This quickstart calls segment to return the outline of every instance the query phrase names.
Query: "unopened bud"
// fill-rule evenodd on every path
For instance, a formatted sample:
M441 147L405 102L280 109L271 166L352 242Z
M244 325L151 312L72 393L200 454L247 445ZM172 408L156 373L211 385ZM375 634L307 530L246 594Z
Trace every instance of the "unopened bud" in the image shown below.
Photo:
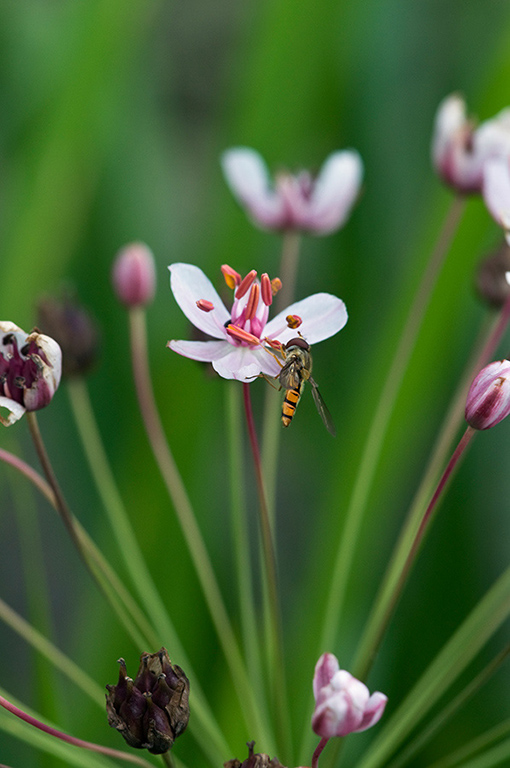
M154 654L141 654L139 670L134 681L128 677L124 660L120 659L120 671L117 686L107 685L106 706L109 724L120 732L129 745L136 748L144 748L153 754L163 754L171 748L175 740L186 728L189 718L189 681L181 668L171 664L165 648Z
M115 260L112 273L113 286L120 301L128 307L146 306L153 300L156 280L154 258L151 250L144 243L132 243L121 250Z
M62 299L47 297L40 300L37 307L38 315L38 323L41 330L56 340L62 349L62 376L77 376L87 374L97 360L99 349L99 333L96 325L89 313L70 296L64 296Z
M467 396L465 415L466 420L471 427L478 430L484 430L493 427L510 414L510 361L506 359L488 364L477 376L472 383Z
M506 243L502 243L501 247L482 261L478 269L476 279L476 285L479 295L490 304L495 307L501 307L510 296L510 285L508 280L510 269L510 248Z
M0 416L0 422L7 426L15 422L27 411L39 410L49 404L60 382L62 362L62 354L58 343L53 339L35 330L28 334L11 322L4 321L0 323L0 408L6 408L11 414L6 418Z

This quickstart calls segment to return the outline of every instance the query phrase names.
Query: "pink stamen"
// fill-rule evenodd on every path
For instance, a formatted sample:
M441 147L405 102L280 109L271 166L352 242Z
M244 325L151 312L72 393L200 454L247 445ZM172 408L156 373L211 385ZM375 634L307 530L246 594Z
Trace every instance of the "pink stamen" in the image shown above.
M256 336L236 326L229 324L226 328L226 333L233 338L243 343L254 345L260 345L260 340Z
M234 290L236 286L240 285L241 281L241 277L240 274L228 265L225 264L221 266L221 270L227 285L230 289Z
M271 282L267 273L261 274L261 294L263 303L267 306L270 306L272 303L272 295L273 297Z
M257 274L256 270L251 270L242 281L238 287L235 294L235 298L239 299L243 297L251 286Z
M258 306L260 291L260 286L256 283L251 286L250 294L246 308L246 320L252 319L255 315Z
M273 296L281 290L282 286L282 281L277 277L271 280L271 287Z
M298 328L302 323L302 320L300 316L296 315L289 315L286 317L286 321L289 328L294 329Z
M201 310L205 312L209 312L213 310L215 308L214 307L213 303L207 300L201 299L196 302L196 306Z

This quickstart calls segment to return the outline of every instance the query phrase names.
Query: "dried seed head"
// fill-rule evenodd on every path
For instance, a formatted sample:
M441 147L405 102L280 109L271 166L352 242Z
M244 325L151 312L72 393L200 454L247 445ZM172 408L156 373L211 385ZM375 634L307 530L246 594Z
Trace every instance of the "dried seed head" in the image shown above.
M124 660L119 658L120 669L118 682L116 686L107 685L106 706L109 724L120 732L130 746L137 748L145 748L153 754L162 754L172 747L174 741L186 728L189 718L189 681L181 668L171 664L165 647L154 654L143 653L140 658L140 664L135 681L128 677Z
M254 753L254 741L247 743L249 753L248 758L242 762L236 758L233 759L224 763L224 768L286 768L279 761L277 758L270 758L267 754L261 753Z

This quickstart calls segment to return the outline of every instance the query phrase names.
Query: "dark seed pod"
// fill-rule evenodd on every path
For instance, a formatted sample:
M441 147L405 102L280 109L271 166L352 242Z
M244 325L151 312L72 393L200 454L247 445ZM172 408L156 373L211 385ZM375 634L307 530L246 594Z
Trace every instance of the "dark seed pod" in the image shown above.
M247 743L249 753L248 757L242 762L236 758L233 759L224 763L224 768L286 768L279 761L277 758L270 758L269 755L262 753L254 753L254 741Z
M147 750L154 754L162 754L172 747L174 741L186 728L189 718L189 682L181 667L171 664L166 648L162 649L154 654L145 653L141 655L138 673L134 680L128 677L124 659L119 659L120 668L118 684L114 686L107 685L106 706L109 724L120 732L130 746Z

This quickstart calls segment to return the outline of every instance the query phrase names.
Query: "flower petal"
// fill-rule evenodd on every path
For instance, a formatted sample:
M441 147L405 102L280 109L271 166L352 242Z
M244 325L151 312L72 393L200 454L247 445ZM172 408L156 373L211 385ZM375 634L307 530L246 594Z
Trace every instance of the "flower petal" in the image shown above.
M176 263L169 266L171 277L171 289L180 308L193 325L214 338L221 338L225 337L224 324L230 320L230 315L213 285L200 268L194 265L182 263ZM206 313L197 307L196 302L202 299L211 302L215 308L211 311Z
M261 156L255 150L245 147L238 147L225 151L221 158L221 162L225 178L232 192L239 202L246 207L257 223L264 227L272 228L281 226L283 213L283 207L278 195L271 189L269 176L267 168Z
M360 732L369 728L378 722L382 716L387 702L387 696L379 692L375 692L369 699L366 706L361 724L356 730L356 732Z
M325 235L341 227L347 218L359 192L363 171L362 161L358 153L352 150L337 151L329 156L324 163L316 180L311 198L305 227L316 234Z
M228 354L213 362L214 369L224 378L245 381L252 381L261 373L274 378L282 369L274 357L261 347L239 347L231 346Z
M0 414L0 422L5 426L10 426L20 419L26 411L24 406L8 397L4 396L0 396L0 408L6 408L10 413L7 419Z
M510 231L510 164L508 158L492 158L486 162L484 168L483 191L483 195L485 203L490 213L498 224L504 228L507 233Z
M332 678L339 669L339 664L337 658L332 653L324 653L319 659L315 667L313 682L313 690L315 699L317 700L321 689L322 688L330 683Z
M233 345L226 341L200 341L172 340L167 343L167 347L181 355L199 361L211 363L228 354Z
M446 154L449 152L451 143L456 133L464 127L467 122L465 101L461 95L456 92L444 98L440 104L436 113L432 144L432 158L434 165L439 172L442 172Z
M316 343L332 336L342 329L346 323L348 318L346 307L342 300L333 295L325 293L318 293L292 304L281 312L266 325L263 335L286 343L297 335L295 330L288 328L286 320L287 315L298 315L302 320L302 324L299 329L306 341L310 344Z

